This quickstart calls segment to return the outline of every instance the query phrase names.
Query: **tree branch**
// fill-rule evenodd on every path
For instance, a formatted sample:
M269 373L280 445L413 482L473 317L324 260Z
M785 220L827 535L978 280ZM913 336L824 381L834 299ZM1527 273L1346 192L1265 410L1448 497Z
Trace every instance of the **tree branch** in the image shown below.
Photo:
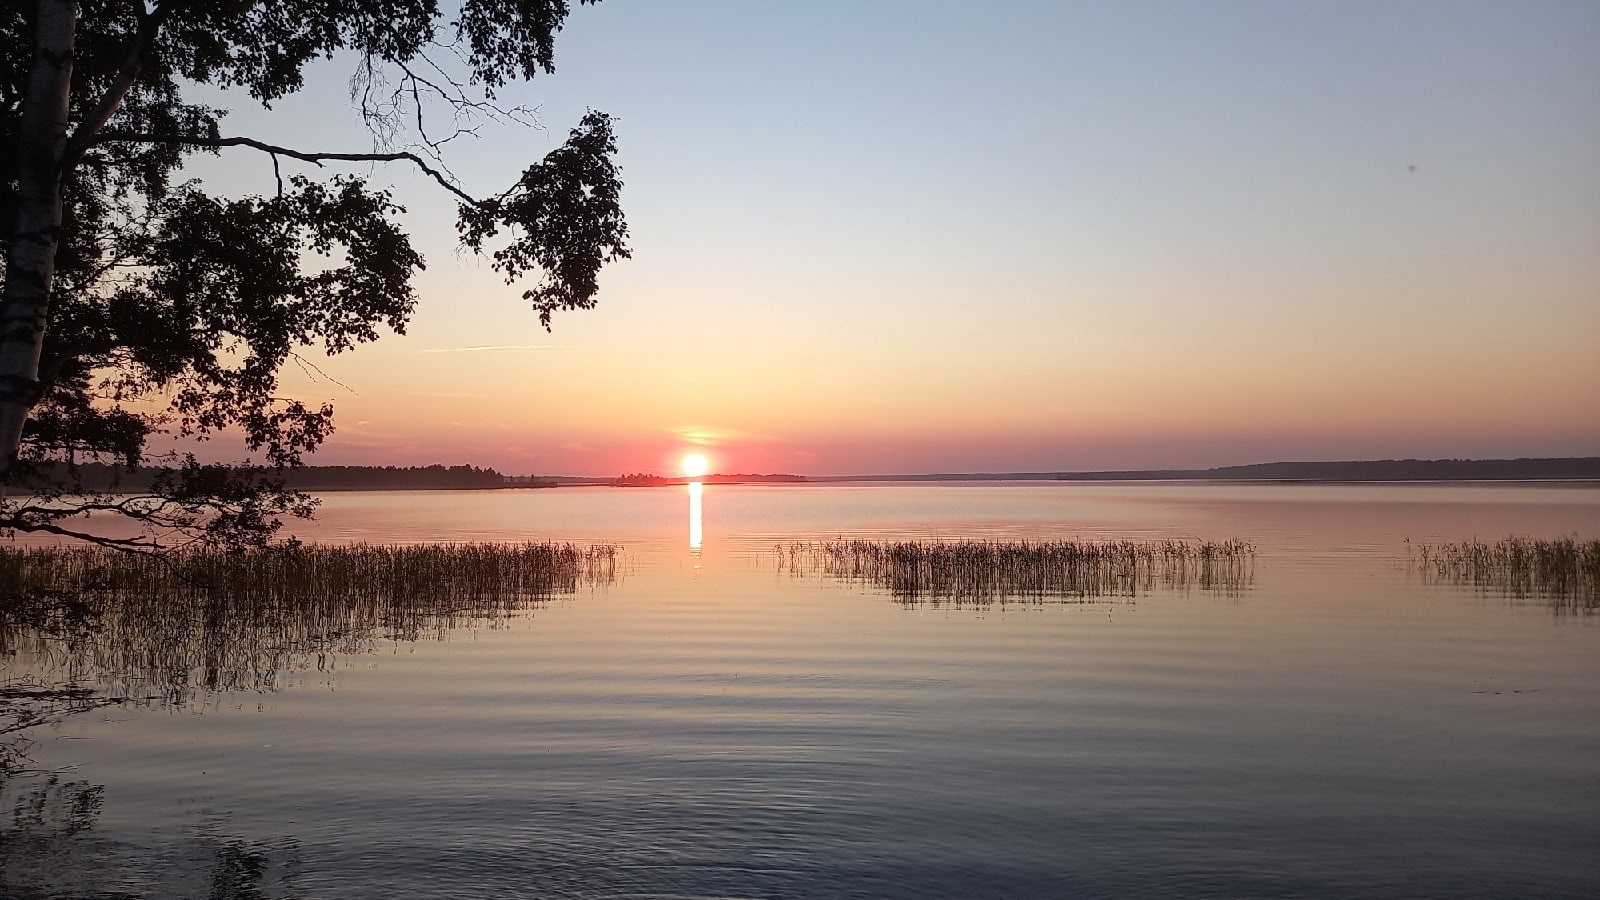
M97 135L115 113L136 81L153 47L157 33L178 0L169 0L153 10L145 12L142 1L136 14L139 25L126 59L94 110L80 123L66 144L60 166L62 173L70 172L81 160L87 151L97 140Z
M276 156L280 155L321 166L324 161L381 162L408 161L435 180L438 184L469 205L476 207L480 205L480 201L460 189L441 172L416 154L409 152L365 153L309 152L272 145L249 137L229 137L209 138L201 136L190 136L127 132L105 132L97 136L95 142L116 142L170 144L216 148L239 146L249 147Z
M109 549L158 556L166 548L155 539L147 537L129 538L113 538L70 529L49 522L24 522L13 520L0 522L0 527L26 532L47 534L79 540Z

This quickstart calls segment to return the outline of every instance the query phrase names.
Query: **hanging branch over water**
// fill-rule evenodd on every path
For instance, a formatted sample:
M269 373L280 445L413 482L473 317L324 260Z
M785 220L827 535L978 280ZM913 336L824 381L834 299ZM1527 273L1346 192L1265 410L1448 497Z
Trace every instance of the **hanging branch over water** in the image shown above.
M554 72L554 43L574 5L570 0L330 3L323 0L223 3L165 0L104 3L26 0L0 14L0 467L0 530L53 535L131 551L159 552L195 541L226 549L267 545L288 518L311 516L315 503L284 480L333 433L333 405L287 396L280 377L287 363L305 367L309 352L342 353L406 328L418 299L413 282L426 267L402 220L405 209L376 182L384 162L422 173L455 200L458 242L520 291L547 330L556 312L594 308L603 267L629 257L613 119L590 109L554 148L528 161L512 183L472 189L453 175L443 149L489 123L538 126L532 109L499 105L496 90ZM252 136L224 136L220 125L231 107L272 104L304 90L319 59L355 61L351 92L355 117L369 128L373 149L299 148L272 125ZM210 191L185 168L195 155L259 153L277 188L262 195ZM134 474L156 469L178 474L149 482L137 501L101 488L79 468L87 462ZM236 465L200 464L188 446L220 438L242 443ZM137 537L104 538L108 522L134 525ZM365 178L328 170L348 163L372 170ZM282 161L316 169L285 174Z

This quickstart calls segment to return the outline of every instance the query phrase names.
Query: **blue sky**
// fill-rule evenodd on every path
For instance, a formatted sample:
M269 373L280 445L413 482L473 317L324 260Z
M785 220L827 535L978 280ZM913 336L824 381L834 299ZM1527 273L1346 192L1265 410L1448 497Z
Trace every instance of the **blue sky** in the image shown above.
M687 445L708 448L718 469L815 472L1092 469L1389 456L1579 455L1600 452L1600 94L1600 3L1207 3L675 2L608 0L574 10L557 44L557 74L503 93L502 100L536 106L549 132L493 128L450 158L469 191L498 192L592 106L617 117L635 259L606 271L598 310L560 315L550 336L486 267L455 251L450 200L404 170L378 169L409 207L412 232L431 261L412 333L328 362L338 382L298 386L337 405L342 431L323 455L326 462L474 462L517 472L607 472L667 467ZM334 150L367 143L346 101L347 60L317 68L310 90L266 115L242 108L229 127ZM271 168L237 155L199 174L258 191ZM522 349L424 352L487 345Z

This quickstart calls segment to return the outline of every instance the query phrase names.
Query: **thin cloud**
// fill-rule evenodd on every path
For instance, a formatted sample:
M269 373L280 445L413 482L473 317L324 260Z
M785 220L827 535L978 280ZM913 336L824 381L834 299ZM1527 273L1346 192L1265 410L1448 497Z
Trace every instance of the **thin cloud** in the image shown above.
M740 430L698 426L678 426L662 430L676 435L683 441L698 445L711 445L731 441L746 441L759 439L760 435Z
M430 348L418 350L421 353L449 353L495 351L516 351L562 349L569 345L477 345L473 346L442 348Z

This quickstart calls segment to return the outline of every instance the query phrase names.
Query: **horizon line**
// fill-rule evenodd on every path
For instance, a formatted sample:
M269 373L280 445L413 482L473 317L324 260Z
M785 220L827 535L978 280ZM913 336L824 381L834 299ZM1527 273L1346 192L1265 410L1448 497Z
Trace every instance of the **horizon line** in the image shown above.
M1600 455L1548 457L1533 456L1472 458L1468 457L1442 457L1436 458L1396 457L1376 459L1312 460L1285 460L1189 468L1101 469L1075 470L868 473L839 473L816 475L788 472L748 473L710 473L704 478L749 476L758 477L792 476L821 481L837 480L978 479L1003 479L1036 480L1069 476L1081 477L1087 480L1089 476L1184 475L1285 466L1319 466L1405 464L1443 464L1592 463L1597 471L1584 477L1600 477ZM629 474L620 475L532 475L507 477L537 477L561 479L612 480ZM686 476L671 474L658 477L693 480Z

